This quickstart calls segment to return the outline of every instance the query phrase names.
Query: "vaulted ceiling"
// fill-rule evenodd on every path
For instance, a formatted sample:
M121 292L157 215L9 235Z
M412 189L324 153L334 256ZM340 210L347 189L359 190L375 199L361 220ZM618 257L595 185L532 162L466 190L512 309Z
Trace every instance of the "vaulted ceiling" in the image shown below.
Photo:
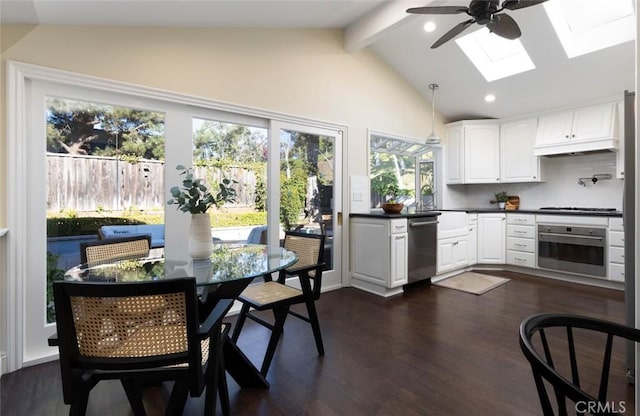
M469 0L386 0L192 0L170 1L140 0L126 1L127 14L121 12L126 2L97 0L69 1L45 0L0 0L0 23L165 26L299 28L343 28L345 32L345 50L350 53L369 47L431 102L431 91L427 86L432 83L440 84L436 94L436 109L449 121L474 118L507 118L571 106L575 106L614 96L622 97L624 90L635 91L635 42L630 42L571 59L567 58L541 5L510 11L509 15L516 20L522 31L521 41L536 66L535 70L487 83L453 40L436 49L429 49L433 42L456 24L469 18L465 14L429 16L406 14L406 8L430 5L446 5L467 6ZM436 22L437 30L427 34L422 27L428 18ZM487 104L483 98L488 93L495 94L496 101ZM611 2L629 0L607 0Z

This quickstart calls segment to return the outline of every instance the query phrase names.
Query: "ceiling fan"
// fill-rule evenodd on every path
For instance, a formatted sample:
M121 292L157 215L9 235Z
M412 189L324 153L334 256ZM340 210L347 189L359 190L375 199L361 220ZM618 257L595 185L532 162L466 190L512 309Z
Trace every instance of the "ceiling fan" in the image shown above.
M474 23L482 25L486 25L490 32L507 39L516 39L522 35L519 27L515 20L505 13L499 13L505 10L516 10L536 5L544 2L548 0L504 0L500 6L500 0L472 0L468 7L462 6L430 6L410 8L406 10L407 13L420 14L456 14L465 13L473 18L463 22L455 26L433 44L430 48L434 49L457 36Z

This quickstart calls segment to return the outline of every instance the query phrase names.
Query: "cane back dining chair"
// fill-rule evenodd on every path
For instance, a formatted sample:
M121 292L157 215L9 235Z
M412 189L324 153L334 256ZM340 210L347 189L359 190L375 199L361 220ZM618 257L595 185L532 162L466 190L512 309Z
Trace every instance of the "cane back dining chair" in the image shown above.
M311 325L318 353L321 357L324 353L323 343L315 303L320 297L322 280L324 244L325 235L294 232L286 232L283 247L295 252L300 260L291 267L281 271L275 281L268 275L263 277L264 281L249 285L237 299L243 304L232 335L232 340L237 341L247 317L272 331L260 371L266 377L275 352L277 344L282 334L287 315L291 315L303 320ZM252 308L256 311L272 310L274 319L270 322L253 313ZM295 276L299 277L300 289L286 284L286 278ZM290 309L295 304L304 304L308 314L304 315Z
M629 342L633 345L640 341L640 330L608 321L581 316L565 314L540 314L529 317L522 321L519 330L519 339L521 350L530 364L544 416L576 414L609 415L625 413L625 398L608 396L610 380L625 386L628 381L625 373L624 362L619 356L624 354ZM624 363L620 365L612 364L612 358L615 354Z
M80 249L81 263L91 266L89 267L121 260L134 259L148 256L150 251L151 243L151 236L147 235L134 236L108 239L80 243Z
M64 403L71 405L69 415L83 415L86 411L90 391L100 380L120 380L135 415L145 415L139 383L175 381L165 414L181 414L188 395L200 397L206 387L205 415L215 414L217 390L221 395L223 413L228 414L227 388L222 359L222 345L229 327L221 321L231 305L215 309L201 322L198 310L199 305L194 277L147 282L123 283L118 284L57 281L53 285L57 331L57 344L59 351ZM158 307L158 297L163 299L163 308Z

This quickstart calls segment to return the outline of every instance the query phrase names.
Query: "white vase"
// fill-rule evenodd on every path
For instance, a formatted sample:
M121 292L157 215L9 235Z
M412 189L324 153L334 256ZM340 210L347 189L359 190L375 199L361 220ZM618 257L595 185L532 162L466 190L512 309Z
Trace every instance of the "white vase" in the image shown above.
M498 208L504 210L505 208L506 202L498 202Z
M206 259L210 257L213 250L213 246L211 230L211 224L209 215L206 213L199 213L195 214L192 214L190 228L188 245L189 255L194 259Z

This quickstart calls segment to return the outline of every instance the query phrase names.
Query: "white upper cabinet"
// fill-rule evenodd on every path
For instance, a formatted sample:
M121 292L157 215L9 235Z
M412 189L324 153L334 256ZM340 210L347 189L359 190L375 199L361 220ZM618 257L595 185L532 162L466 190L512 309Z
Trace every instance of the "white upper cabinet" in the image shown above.
M500 145L499 124L473 124L475 125L464 126L464 171L465 183L498 183L500 180Z
M554 145L558 144L569 143L573 121L573 111L564 111L562 112L547 114L540 116L539 121L536 144L537 146Z
M446 180L448 184L473 183L497 183L500 179L500 160L499 156L500 148L499 123L493 121L471 122L464 121L453 123L447 126L446 137Z
M460 184L464 182L464 177L463 162L464 158L463 147L463 125L449 126L446 131L446 181L450 184Z
M617 149L618 143L616 110L617 102L607 103L589 106L572 110L540 115L539 120L535 148L535 155L545 155L611 149Z
M540 174L540 162L539 158L533 155L538 123L538 118L530 118L526 119L501 123L500 128L500 132L501 182L537 182L541 181Z

